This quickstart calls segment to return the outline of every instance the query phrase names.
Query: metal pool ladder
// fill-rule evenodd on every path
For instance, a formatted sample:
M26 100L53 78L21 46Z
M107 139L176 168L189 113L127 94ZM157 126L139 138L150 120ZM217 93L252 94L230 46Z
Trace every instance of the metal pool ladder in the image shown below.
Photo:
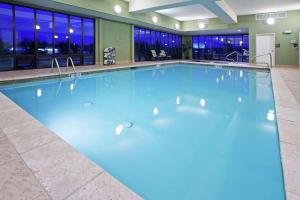
M51 72L53 72L54 64L55 64L58 69L59 73L60 76L61 74L61 70L57 60L57 58L54 58L52 59Z
M77 72L72 58L70 57L68 57L67 60L67 64L66 71L68 71L69 64L69 60L71 62L72 68L75 74L77 74Z
M267 53L267 54L258 55L253 57L253 58L250 59L251 62L255 60L256 62L256 58L265 56L269 56L270 60L270 66L269 63L256 63L255 61L255 64L266 64L268 68L272 68L273 66L273 61L272 63L273 58L272 60L272 54L271 53Z

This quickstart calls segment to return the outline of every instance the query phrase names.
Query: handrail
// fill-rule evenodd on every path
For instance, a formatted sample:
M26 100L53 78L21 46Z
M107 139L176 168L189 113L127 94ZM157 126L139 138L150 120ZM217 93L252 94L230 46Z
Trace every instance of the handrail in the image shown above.
M267 63L263 63L269 65L267 66L272 68L273 67L272 54L271 53L267 53L267 54L258 55L251 58L250 61L251 62L255 60L256 62L256 58L265 56L269 56L270 58L270 65Z
M69 64L69 60L71 62L72 68L75 74L77 74L77 71L76 71L74 63L72 58L70 56L69 58L68 56L67 61L66 71L68 71Z
M237 62L239 57L239 53L236 51L235 51L231 52L231 53L227 55L225 59L228 61L233 61L234 63L235 60L233 59L229 59L228 57L232 55L236 54L236 58L236 62Z
M51 72L53 72L54 65L54 61L55 62L57 69L58 67L59 75L61 75L61 70L57 60L57 58L54 58L52 59Z

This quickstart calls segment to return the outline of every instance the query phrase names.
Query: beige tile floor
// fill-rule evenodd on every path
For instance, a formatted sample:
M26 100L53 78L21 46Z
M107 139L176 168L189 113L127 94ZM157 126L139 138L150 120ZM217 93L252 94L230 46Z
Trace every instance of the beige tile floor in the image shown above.
M0 200L29 199L33 200L80 199L123 199L129 200L134 199L143 199L91 161L74 149L28 114L16 104L0 93ZM300 200L300 101L296 98L300 96L300 70L291 69L274 68L271 70L278 123L281 152L287 198L287 200ZM0 73L0 82L40 77L54 75L47 69L16 72L8 72ZM84 72L106 70L111 70L111 68L96 66L92 66L88 68L78 68L78 71ZM114 66L114 69L119 68L124 68L130 66L151 65L155 63L142 63L138 65L122 65ZM168 62L160 62L160 64Z

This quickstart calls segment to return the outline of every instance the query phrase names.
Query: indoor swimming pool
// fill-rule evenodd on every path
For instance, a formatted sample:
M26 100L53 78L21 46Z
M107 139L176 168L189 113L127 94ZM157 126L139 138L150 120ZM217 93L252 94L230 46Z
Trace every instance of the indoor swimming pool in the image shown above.
M284 200L285 196L276 118L270 71L242 68L217 67L194 64L170 64L149 67L88 74L77 77L28 82L2 86L0 90L7 96L72 146L142 197L151 200L192 200L196 199L215 200Z

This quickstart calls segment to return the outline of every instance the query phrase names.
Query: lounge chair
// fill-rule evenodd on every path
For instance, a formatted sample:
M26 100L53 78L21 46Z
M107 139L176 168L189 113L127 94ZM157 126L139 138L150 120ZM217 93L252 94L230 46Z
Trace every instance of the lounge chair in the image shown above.
M161 55L158 56L155 50L150 50L151 54L153 59L156 60L163 58Z
M171 56L166 54L165 50L160 50L160 56L164 58L170 59L173 57Z

